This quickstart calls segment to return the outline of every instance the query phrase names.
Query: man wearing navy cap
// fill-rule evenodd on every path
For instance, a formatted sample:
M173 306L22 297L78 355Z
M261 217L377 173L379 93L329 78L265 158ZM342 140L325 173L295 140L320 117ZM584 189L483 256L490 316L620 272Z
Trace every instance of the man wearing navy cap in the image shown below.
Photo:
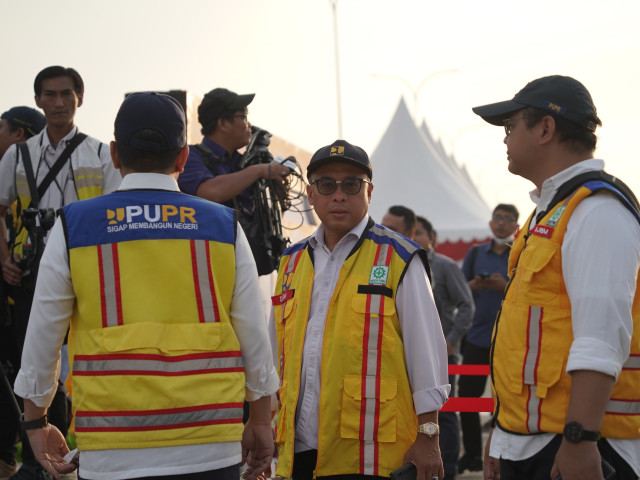
M23 142L37 134L44 128L46 121L44 115L32 108L24 106L18 106L8 110L0 116L0 159L9 147L16 143ZM11 407L15 401L13 393L9 390L2 388L0 392L0 478L9 477L18 471L16 460L16 441L19 433L15 409ZM6 290L3 283L0 302L2 310L0 322L0 359L3 363L8 380L12 384L20 364L20 347L23 341L23 336L19 335L17 340L15 336L16 330L10 319L6 296ZM15 206L11 205L12 217L15 213Z
M184 111L170 96L148 92L132 94L125 99L115 119L115 139L110 146L113 163L123 176L121 187L115 193L65 206L51 233L42 261L25 344L22 366L15 383L15 391L26 399L22 424L44 469L55 475L73 471L78 460L62 459L69 451L60 432L46 420L61 345L68 327L76 440L79 451L79 479L159 478L239 480L239 464L246 460L248 467L243 476L250 480L269 472L273 446L270 422L270 396L277 390L278 378L270 355L268 334L258 297L260 292L255 264L245 237L231 209L179 192L176 180L188 157ZM247 426L242 425L242 408L245 397L251 406Z
M493 331L491 363L495 406L493 427L485 454L485 478L518 479L602 479L612 465L618 479L637 479L640 472L640 291L638 284L640 264L640 217L638 201L625 184L603 171L604 161L593 158L596 142L595 130L601 123L589 92L578 80L557 75L535 79L508 101L476 107L472 110L490 124L504 126L509 171L533 182L536 188L529 194L537 207L514 240L509 260L510 281Z
M278 475L299 480L345 475L349 478L383 478L410 461L417 466L419 479L442 479L444 474L438 441L437 412L447 400L449 391L446 346L427 273L429 269L425 251L412 241L374 222L367 214L373 189L371 165L366 151L343 140L338 140L314 153L308 167L308 199L322 223L310 237L288 248L281 259L270 325L274 356L282 381L278 396L279 408L276 441L279 446Z

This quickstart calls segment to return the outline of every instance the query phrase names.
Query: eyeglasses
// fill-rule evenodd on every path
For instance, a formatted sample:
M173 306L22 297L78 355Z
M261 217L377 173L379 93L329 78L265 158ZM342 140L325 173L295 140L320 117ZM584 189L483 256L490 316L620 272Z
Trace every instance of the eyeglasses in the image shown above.
M527 117L526 113L522 115L517 117L513 117L503 121L503 123L505 131L506 136L509 136L514 126L511 122L514 120L527 118Z
M231 116L233 117L231 118L239 118L243 120L241 121L246 121L248 118L248 114L236 114Z
M497 223L503 222L501 223L515 223L516 221L515 217L509 216L497 215L493 215L491 220Z
M311 185L315 184L320 194L325 195L331 195L337 191L337 185L340 184L343 192L348 195L354 195L359 193L363 183L372 183L368 180L355 177L348 177L342 180L337 181L331 178L323 177L324 178L317 179L311 182Z

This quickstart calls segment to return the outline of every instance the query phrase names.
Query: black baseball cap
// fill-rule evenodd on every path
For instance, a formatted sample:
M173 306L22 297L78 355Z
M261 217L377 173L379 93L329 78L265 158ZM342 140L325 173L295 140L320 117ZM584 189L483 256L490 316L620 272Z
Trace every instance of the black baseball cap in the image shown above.
M372 170L370 161L366 152L361 148L351 144L344 140L336 140L330 145L321 148L315 152L310 161L307 168L307 178L318 168L326 164L334 162L339 162L351 164L360 168L365 171L370 179L372 179Z
M33 108L24 106L18 106L10 109L3 113L0 118L8 121L16 126L24 129L27 137L31 137L39 133L46 126L46 120L44 115Z
M494 125L502 126L512 113L529 106L541 109L566 119L590 131L594 132L597 126L603 124L597 115L597 111L590 94L583 84L571 77L557 75L553 75L531 81L510 100L472 108L473 112L480 116L487 122Z
M198 108L198 120L202 126L203 135L205 131L211 131L212 127L223 114L232 112L246 108L254 100L255 94L245 94L241 95L224 88L216 88L206 94Z
M123 102L116 116L114 128L114 135L117 142L139 150L155 152L160 152L182 147L186 145L186 124L184 111L178 101L170 96L154 92L139 92L128 95ZM135 136L138 132L148 129L153 130L161 135L165 140L161 143L154 142Z

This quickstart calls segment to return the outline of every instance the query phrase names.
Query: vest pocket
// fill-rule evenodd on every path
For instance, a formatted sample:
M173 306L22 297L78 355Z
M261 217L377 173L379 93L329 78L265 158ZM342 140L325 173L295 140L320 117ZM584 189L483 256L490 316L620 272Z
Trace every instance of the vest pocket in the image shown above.
M98 329L102 336L102 343L105 349L110 352L115 352L145 349L166 353L190 350L199 350L211 351L216 350L220 344L222 324L218 323L183 323L169 324L147 323L136 323Z
M527 286L526 295L531 304L543 305L555 300L561 290L559 283L560 275L547 275L543 282L537 278L546 267L550 268L560 247L548 241L542 245L538 244L531 246L524 250L523 255L519 262L516 278L519 284L523 284Z
M380 329L382 329L382 334L381 351L395 352L398 340L398 336L390 319L396 316L395 303L393 299L383 295L355 294L352 300L351 320L348 325L349 333L349 346L353 348L362 349L365 332L370 336L377 335Z
M342 438L354 439L375 442L395 442L397 426L397 379L387 377L365 377L354 375L348 375L344 377L343 396L340 425L340 433Z

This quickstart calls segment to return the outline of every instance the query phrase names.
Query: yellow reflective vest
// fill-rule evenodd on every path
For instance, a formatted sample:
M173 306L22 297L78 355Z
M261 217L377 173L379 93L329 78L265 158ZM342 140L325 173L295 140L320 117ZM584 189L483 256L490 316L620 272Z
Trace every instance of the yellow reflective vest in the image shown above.
M233 212L228 208L177 192L140 190L118 192L65 206L62 213L69 252L70 269L76 297L69 335L69 353L72 372L73 403L77 444L83 450L160 447L240 440L242 432L242 408L245 391L244 373L240 347L230 322L230 308L235 276L235 222Z
M532 434L540 432L563 433L570 396L571 378L565 371L573 338L571 318L571 306L562 275L562 245L568 221L579 202L603 186L600 182L593 182L580 188L558 204L527 233L526 229L517 236L510 253L509 268L512 277L493 333L492 370L497 423L503 430L523 434ZM632 307L633 331L630 356L624 364L609 401L600 430L604 438L637 438L640 427L640 274Z
M327 313L322 351L318 452L316 476L355 474L389 476L390 472L402 465L404 455L416 438L417 420L405 363L403 342L395 306L397 288L412 256L419 253L427 266L426 253L412 242L370 221L357 246L343 264ZM282 383L279 392L279 410L276 431L276 441L279 447L278 475L290 478L293 464L295 433L295 415L300 389L303 348L311 298L314 275L312 250L304 240L286 250L281 260L273 303L277 337L278 369Z

